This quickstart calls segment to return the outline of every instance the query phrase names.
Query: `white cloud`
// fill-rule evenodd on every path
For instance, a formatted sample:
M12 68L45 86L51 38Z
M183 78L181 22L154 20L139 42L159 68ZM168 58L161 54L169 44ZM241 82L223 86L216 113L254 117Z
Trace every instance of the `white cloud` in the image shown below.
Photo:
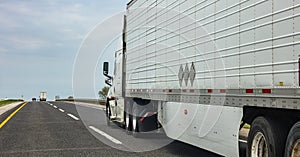
M34 9L34 3L27 2L23 1L14 2L6 1L2 1L0 4L0 8L1 12L6 12L6 13L22 15L27 16L32 16L40 14Z
M34 49L38 49L45 46L46 44L46 42L41 39L36 38L32 37L27 37L29 36L24 37L20 36L10 36L9 35L8 40L12 45L11 46L18 49L29 49L33 50Z
M70 42L71 41L81 41L84 37L84 32L80 31L70 28L63 28L59 30L58 29L59 34L64 36L63 37L61 40Z
M3 47L0 47L0 53L7 52L8 52L8 49Z
M17 81L21 78L25 80L30 80L37 83L40 80L47 82L47 86L37 85L37 88L49 89L49 94L55 90L58 91L64 89L71 90L71 83L73 60L83 39L95 25L120 11L124 11L126 3L122 0L92 0L88 1L76 0L45 0L41 1L35 0L20 1L16 0L3 0L0 4L0 65L5 65L0 67L0 71L6 71L5 80L11 80L14 84L16 76L12 72L18 73ZM120 33L122 25L115 23L107 26L106 32L99 32L105 37L114 31ZM4 94L10 97L15 95L7 95L4 93L15 93L20 87L8 88L8 86L1 89L0 96ZM53 80L70 80L70 84L59 85ZM34 94L30 85L23 94L28 95ZM57 71L62 73L58 75L55 75L55 79L45 76L50 76ZM29 77L35 76L38 71L43 73L38 75L41 78ZM41 71L41 66L47 70L47 72ZM7 70L9 66L15 68L12 70ZM121 28L117 30L116 27Z
M8 31L12 31L17 29L21 27L21 26L18 21L15 21L17 20L11 18L7 18L8 16L9 15L1 14L0 12L0 28Z

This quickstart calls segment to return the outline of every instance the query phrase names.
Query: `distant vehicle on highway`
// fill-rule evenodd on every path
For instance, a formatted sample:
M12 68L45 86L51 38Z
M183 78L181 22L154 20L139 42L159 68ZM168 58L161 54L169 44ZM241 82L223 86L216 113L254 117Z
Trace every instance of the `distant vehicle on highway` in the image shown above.
M59 100L61 98L59 96L55 96L55 100Z
M40 92L40 101L46 101L46 92Z
M32 98L32 101L36 101L36 98Z

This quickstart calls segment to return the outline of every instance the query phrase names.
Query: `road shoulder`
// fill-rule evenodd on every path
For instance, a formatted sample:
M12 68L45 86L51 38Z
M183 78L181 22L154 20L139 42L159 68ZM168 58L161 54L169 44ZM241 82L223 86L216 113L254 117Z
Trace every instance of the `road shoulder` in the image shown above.
M0 107L0 123L2 122L11 114L23 104L25 102L17 102L10 104Z
M25 102L13 102L15 103L8 104L4 106L1 106L0 109L0 115L2 118L2 115L12 109L13 109L18 106L22 104L23 103Z

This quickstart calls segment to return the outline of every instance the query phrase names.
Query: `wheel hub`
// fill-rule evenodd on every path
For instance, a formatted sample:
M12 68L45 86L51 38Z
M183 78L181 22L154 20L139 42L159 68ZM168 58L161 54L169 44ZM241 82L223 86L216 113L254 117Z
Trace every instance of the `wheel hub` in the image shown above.
M258 132L253 139L252 144L251 156L254 157L268 157L268 148L265 137L264 136L261 132Z
M300 139L298 139L294 144L293 146L292 153L291 157L300 157Z

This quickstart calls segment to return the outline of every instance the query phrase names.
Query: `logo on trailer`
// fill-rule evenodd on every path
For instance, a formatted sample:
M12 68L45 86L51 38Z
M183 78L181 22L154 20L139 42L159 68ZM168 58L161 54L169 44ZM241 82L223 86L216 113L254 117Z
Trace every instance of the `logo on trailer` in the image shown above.
M193 86L194 80L196 76L196 73L194 63L192 62L190 69L187 62L185 66L185 68L183 71L183 65L180 65L179 71L178 74L179 84L181 88L182 86L183 80L184 80L186 87L188 84L189 79L191 83L191 86Z

